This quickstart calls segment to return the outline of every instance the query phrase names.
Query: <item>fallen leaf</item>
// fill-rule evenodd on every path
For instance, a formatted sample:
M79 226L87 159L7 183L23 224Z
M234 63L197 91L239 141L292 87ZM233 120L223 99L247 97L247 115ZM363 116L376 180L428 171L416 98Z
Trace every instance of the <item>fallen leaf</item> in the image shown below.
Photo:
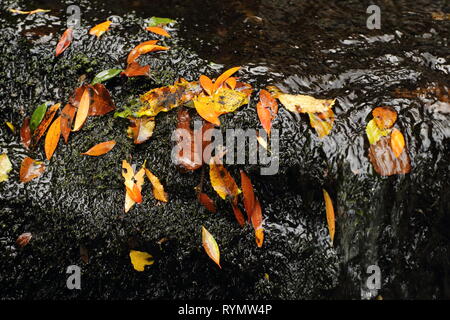
M262 227L255 230L255 236L256 242L258 247L262 247L264 239L264 230Z
M138 63L134 61L127 65L127 68L120 74L130 77L144 76L148 76L150 71L150 65L142 66Z
M26 183L37 177L39 177L45 170L45 166L42 162L38 161L35 160L29 157L27 157L22 160L19 176L20 181Z
M33 131L32 138L32 146L38 145L37 144L42 136L43 136L47 129L49 127L61 104L57 103L49 108L49 109L45 114L42 120L37 128Z
M90 103L89 112L88 116L99 116L104 115L110 112L115 110L115 106L113 102L112 98L109 92L103 84L98 83L88 87L92 92L92 103Z
M82 155L97 156L103 155L107 153L113 149L116 144L115 140L111 140L109 141L103 142L96 145L91 148L87 151L83 153L81 153Z
M392 131L391 135L391 139L390 141L391 147L397 159L400 156L403 151L405 147L405 140L403 135L398 129L394 128Z
M331 131L332 130L335 117L335 115L332 109L329 109L328 111L321 113L308 113L310 119L310 123L311 125L316 131L319 137L322 138L328 135Z
M52 10L37 9L30 11L25 11L14 9L9 9L10 12L20 14L25 14L29 15L39 13L43 13L51 11Z
M160 26L164 26L171 23L175 23L177 21L168 18L152 17L151 17L147 23L147 26L151 27Z
M134 250L130 250L129 257L130 255L131 262L135 270L141 272L145 270L145 266L150 265L152 265L154 262L153 256L147 253L148 252L143 252Z
M251 221L251 217L253 213L255 205L255 196L253 186L250 179L247 175L243 170L240 170L241 180L241 186L243 194L243 199L245 211L247 212L248 219L249 223Z
M9 179L8 174L12 169L12 165L7 155L8 154L1 154L0 157L0 182L3 182Z
M16 240L16 245L20 248L22 248L28 244L32 237L32 234L28 232L24 233L22 233Z
M80 257L84 264L88 264L89 262L89 252L87 248L85 246L81 245L80 248Z
M124 70L120 69L107 69L109 70L105 70L97 74L94 78L91 84L93 85L104 82L116 76L122 72Z
M171 37L169 33L163 28L159 27L147 27L146 30L156 34L161 35L167 37Z
M197 194L197 198L200 203L201 204L209 211L212 213L216 213L217 211L214 201L206 194L201 192Z
M69 136L71 131L73 120L75 115L76 109L73 105L69 104L66 104L61 113L60 119L61 125L60 123L61 130L61 134L62 134L66 144L67 144Z
M216 92L229 77L235 73L241 68L239 67L234 67L227 70L218 77L214 83L213 92Z
M61 124L60 117L58 117L52 124L49 129L46 136L45 141L45 151L47 160L50 160L58 144L60 138L61 132L60 124Z
M381 137L389 135L391 130L387 129L385 130L381 130L376 124L375 119L371 119L368 123L366 127L366 133L369 140L369 143L372 145L378 142L381 138Z
M237 84L237 82L236 77L231 77L229 78L225 81L225 84L232 90L234 90Z
M144 183L145 171L145 167L142 168L135 174L133 169L129 163L124 159L122 162L122 175L126 181L124 182L126 189L125 212L128 212L131 207L136 203L142 203L142 193L141 195L142 186Z
M183 108L178 111L177 115L178 123L177 121L176 142L178 151L175 155L175 163L180 166L187 170L195 170L201 167L203 162L202 155L202 144L196 143L194 136L195 134L191 127L191 120L188 109ZM199 142L202 140L197 140Z
M153 117L144 117L140 118L130 118L131 125L127 130L129 137L133 138L134 144L141 144L148 140L153 134L153 131L155 127L155 121Z
M153 189L153 194L155 198L156 199L163 202L168 202L168 196L159 180L149 169L145 169L145 172L152 185Z
M220 263L220 251L216 241L214 238L203 225L202 228L202 242L204 249L210 258L221 268Z
M241 192L236 183L225 167L221 164L215 162L219 162L212 157L210 160L210 178L211 184L220 197L225 200L228 197L233 201Z
M212 81L209 77L202 75L201 75L199 79L199 82L203 89L208 95L212 95L214 90L214 85Z
M67 49L71 43L73 39L73 29L69 28L63 33L56 47L56 52L55 56L57 57Z
M31 141L30 119L29 117L28 117L26 117L23 122L20 132L21 140L21 142L27 150L29 148Z
M15 133L15 128L13 124L11 122L5 121L6 126L10 129L12 133Z
M397 112L388 107L376 107L372 112L375 122L379 129L382 130L391 128L395 123L397 119Z
M243 227L245 224L245 219L241 211L237 205L237 204L232 203L232 207L233 211L234 214L236 219L241 227Z
M375 171L382 176L390 176L396 174L404 174L409 173L411 169L410 159L405 147L397 158L394 152L391 147L391 141L390 137L382 137L375 143L370 145L369 152L369 159L373 166Z
M98 38L104 33L109 30L110 25L113 22L108 20L104 22L99 24L98 24L90 29L89 33L90 35L94 35Z
M90 101L89 88L85 88L80 101L76 115L74 127L72 131L76 131L80 130L87 118L89 113L90 105Z
M278 104L276 101L267 90L262 89L259 94L259 101L256 107L258 116L261 123L265 131L266 131L269 136L270 134L273 119L275 118L278 112Z
M36 129L43 119L46 113L47 109L48 108L47 103L43 103L35 109L31 117L30 124L30 129L32 133L33 133L35 129Z
M450 13L438 12L432 12L432 19L435 20L442 21L446 20L450 20Z
M131 51L128 56L127 60L127 64L129 64L134 61L141 55L152 52L169 50L169 48L167 47L157 45L155 44L159 41L155 40L152 40L141 43L133 49Z
M332 245L333 245L334 238L335 232L335 215L332 201L328 193L324 188L323 192L326 209L326 214L328 227L331 241Z
M298 95L282 93L278 88L272 86L267 88L272 94L276 98L280 101L285 108L292 112L299 113L322 113L328 111L334 104L336 99L317 99L313 97L306 95L296 94Z

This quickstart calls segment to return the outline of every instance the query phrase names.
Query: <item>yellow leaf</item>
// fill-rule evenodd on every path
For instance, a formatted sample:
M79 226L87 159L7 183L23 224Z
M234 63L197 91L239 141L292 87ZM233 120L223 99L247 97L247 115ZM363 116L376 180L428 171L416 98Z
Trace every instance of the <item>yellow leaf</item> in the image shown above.
M220 263L220 251L216 241L214 238L203 225L202 228L202 243L205 250L209 257L221 268Z
M15 132L15 128L13 124L10 122L6 121L5 123L12 132L13 133Z
M335 215L332 201L328 193L325 189L323 189L323 193L326 207L326 214L328 227L331 240L332 245L333 244L335 232Z
M394 128L391 134L390 145L391 143L391 148L393 151L397 159L400 156L404 149L405 145L405 140L403 135L398 129Z
M103 33L104 33L109 30L110 25L113 22L108 20L104 22L97 25L90 29L89 34L97 36L98 39Z
M329 110L323 113L308 113L310 120L311 125L316 131L319 137L322 138L328 135L332 129L333 128L333 124L335 117L335 115L331 108Z
M7 155L8 154L1 154L0 157L0 182L2 182L8 180L8 174L12 169L12 165Z
M313 97L306 95L302 95L298 94L296 95L277 92L277 94L273 94L289 111L297 113L321 113L326 112L331 109L334 104L336 99L317 99ZM268 87L269 91L271 89Z
M217 164L213 157L210 160L210 180L213 187L220 197L225 200L228 196L232 199L236 198L241 192L237 185L235 181L226 169L222 164Z
M153 193L155 198L160 201L167 202L168 202L168 198L167 194L164 190L164 188L157 177L149 170L145 169L146 174L151 183L153 187Z
M126 189L125 208L125 212L128 212L135 203L142 203L142 195L141 193L144 182L145 172L145 167L141 168L135 175L133 169L129 163L125 159L122 162L122 175L125 180L124 184Z
M87 116L88 116L90 104L90 99L89 90L90 89L86 88L83 93L79 104L76 116L74 127L72 131L76 131L80 130L86 120Z
M134 250L130 250L130 253L129 253L131 261L135 270L141 272L145 270L145 266L150 265L154 263L153 257L149 254L148 253Z
M44 12L48 12L52 10L37 9L30 11L23 11L15 9L9 9L10 12L15 13L22 14L26 14L30 15L32 14Z
M376 143L380 140L382 136L387 136L392 131L389 129L381 130L377 125L375 119L371 119L368 123L366 127L366 133L369 140L369 143L372 145Z

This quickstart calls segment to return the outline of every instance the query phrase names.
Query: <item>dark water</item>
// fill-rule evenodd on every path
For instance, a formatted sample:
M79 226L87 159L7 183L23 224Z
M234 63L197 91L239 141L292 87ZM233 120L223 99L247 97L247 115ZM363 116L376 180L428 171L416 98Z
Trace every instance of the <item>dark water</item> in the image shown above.
M170 161L171 133L176 125L176 112L159 115L154 136L143 146L134 146L126 136L127 121L109 116L89 119L82 131L71 136L68 146L61 144L43 176L27 184L18 183L18 168L25 155L44 160L43 148L28 153L4 124L1 128L0 153L8 152L14 168L9 181L0 184L0 264L0 293L3 298L202 298L206 299L237 298L314 299L359 298L450 298L450 222L448 197L450 189L450 108L448 96L450 65L450 21L433 20L431 12L450 12L449 1L381 1L381 30L369 30L366 26L368 1L110 1L2 1L0 17L0 119L19 125L42 101L66 101L83 76L90 79L101 70L123 66L130 48L153 37L141 28L147 17L158 16L177 19L172 38L165 43L172 48L165 54L141 57L154 70L152 79L113 79L107 85L118 107L151 88L172 83L179 76L195 81L201 73L215 76L228 67L242 65L241 78L258 89L275 83L290 93L303 93L325 98L336 97L334 129L328 137L319 140L306 119L281 108L273 127L280 129L280 172L274 176L260 176L258 166L246 165L263 207L267 235L262 249L256 248L250 226L242 229L236 224L229 205L216 197L220 213L213 216L197 205L193 188L199 183L200 173L181 174ZM374 172L366 154L369 146L364 130L373 108L382 105L392 106L399 114L398 126L404 134L411 159L411 174L382 178ZM137 164L146 163L165 185L172 201L159 206L147 192L144 203L123 216L123 181L119 171L122 158ZM58 60L52 56L58 39L65 29L67 6L75 3L81 7L81 26L71 47ZM254 101L237 112L222 117L222 128L259 128ZM222 270L215 268L201 249L200 226L205 225L218 241L222 256ZM321 188L329 190L337 215L337 230L334 248L329 243ZM131 269L128 254L130 248L153 253L156 263L142 274ZM113 153L95 159L78 156L90 146L112 138L119 142ZM123 22L96 41L87 34L89 28L113 15ZM82 266L82 291L67 291L65 268L73 263ZM380 291L371 293L365 286L367 266L379 265L383 277ZM28 17L9 14L3 9L20 7L23 11L38 8L53 9L50 13ZM15 238L23 232L33 232L34 238L22 251L14 247ZM395 93L429 88L427 95L416 96ZM80 261L80 246L89 250L89 264ZM229 166L230 171L237 180L241 166Z

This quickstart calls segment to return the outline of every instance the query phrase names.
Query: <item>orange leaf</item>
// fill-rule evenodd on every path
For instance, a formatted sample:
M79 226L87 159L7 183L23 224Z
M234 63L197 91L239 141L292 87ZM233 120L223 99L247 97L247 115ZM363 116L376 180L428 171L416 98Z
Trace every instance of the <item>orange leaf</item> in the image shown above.
M255 197L253 187L250 179L247 175L243 170L240 170L241 178L241 186L243 193L243 199L245 211L247 212L248 219L249 223L251 221L251 217L253 213L255 204Z
M112 21L107 20L109 21L106 21L97 25L90 29L89 34L97 36L98 39L103 33L104 33L108 30L112 22Z
M87 118L89 113L90 105L90 101L89 88L86 87L82 95L78 108L76 116L75 121L74 127L72 131L76 131L80 130Z
M168 196L166 192L165 193L164 188L160 182L160 181L150 170L146 169L145 170L146 174L152 185L153 189L153 194L155 198L156 199L163 202L168 202Z
M31 132L29 124L30 124L30 118L28 117L26 117L23 122L20 132L21 140L21 142L27 150L29 148L31 141Z
M20 181L24 182L26 183L39 176L45 171L45 166L42 162L38 161L35 160L29 157L27 157L22 161L19 176Z
M207 194L203 193L199 193L197 196L199 202L209 211L216 214L217 210L214 202Z
M251 215L251 220L253 227L255 231L262 227L263 218L262 217L262 211L260 203L258 199L256 197L255 199L255 203L253 211Z
M229 77L240 69L240 67L234 67L230 69L221 74L217 79L214 84L213 92L215 92Z
M237 82L236 77L232 77L228 78L224 83L228 85L230 89L234 90L236 86Z
M167 50L170 48L166 47L157 45L155 44L159 41L157 40L151 40L142 43L135 47L129 54L127 60L127 64L129 64L137 59L140 55L156 51Z
M262 228L258 228L260 229L255 230L255 236L256 242L258 247L262 247L262 246L264 239L264 229Z
M32 238L32 234L28 232L21 234L16 240L16 245L21 248L27 245L31 239Z
M405 140L403 135L398 129L394 128L391 134L391 138L390 143L391 143L391 147L394 153L396 158L398 158L400 156L404 149L405 145Z
M32 145L36 145L47 129L50 125L57 111L60 107L60 103L57 103L49 108L40 124L39 125L34 131L32 135Z
M216 241L212 235L210 234L206 228L202 226L202 243L205 250L209 257L221 268L220 263L220 253L219 248Z
M145 172L145 168L142 168L135 174L133 169L129 163L124 159L122 162L122 175L125 180L126 193L125 204L125 212L128 212L131 207L136 203L142 203L142 193L141 195L142 186L144 183Z
M196 100L194 100L195 107L197 112L202 118L211 123L217 125L215 126L220 126L220 123L219 116L223 114L223 112L217 111L217 108L215 107L215 103L213 99L210 99L210 96L206 96L202 94L202 95L198 96Z
M117 143L113 140L109 141L108 141L101 143L100 143L94 146L87 151L83 153L80 154L84 155L95 156L99 156L107 153L111 150L113 149L116 144Z
M232 203L232 205L233 211L237 221L238 221L239 225L243 227L245 224L245 219L241 211L237 205Z
M60 122L61 117L58 117L52 124L49 129L46 136L45 141L45 147L44 145L47 160L50 160L54 152L55 151L59 141L61 133L61 126L60 128L61 120Z
M58 56L66 50L71 43L73 39L73 29L69 28L63 33L56 47L56 54L54 55Z
M131 189L127 187L126 188L128 194L131 198L131 199L137 203L142 203L142 196L141 191L137 185L135 183L132 188L133 189Z
M167 37L171 37L169 33L163 28L159 27L147 27L146 30L156 34L161 35Z
M235 181L226 168L222 164L218 164L214 158L210 158L210 180L212 185L214 189L222 199L226 199L228 197L234 200L238 195L242 191L238 187Z
M208 95L212 95L213 93L214 87L213 83L209 77L202 75L201 75L199 79L199 81L202 87Z
M328 193L325 189L323 189L323 193L326 207L326 214L328 227L331 240L332 245L333 244L335 232L335 215L332 201Z
M391 128L393 126L397 119L397 112L388 107L376 107L372 112L373 115L376 123L378 127L382 130Z
M73 120L75 115L76 109L73 105L69 104L66 104L61 113L61 121L60 119L61 125L61 132L65 141L66 145L71 131Z
M121 75L122 74L128 77L145 76L147 76L148 75L150 71L150 67L149 65L145 66L142 66L138 63L134 61L129 64L128 65L126 70L122 71Z
M100 115L104 115L114 110L115 110L115 106L112 100L111 96L109 92L103 84L98 83L92 86L89 85L88 88L92 90L93 94L93 98L89 108L89 116L93 115L94 116Z
M269 136L271 129L272 121L278 113L278 104L268 91L261 89L259 96L260 99L257 105L257 113L260 121L264 129Z

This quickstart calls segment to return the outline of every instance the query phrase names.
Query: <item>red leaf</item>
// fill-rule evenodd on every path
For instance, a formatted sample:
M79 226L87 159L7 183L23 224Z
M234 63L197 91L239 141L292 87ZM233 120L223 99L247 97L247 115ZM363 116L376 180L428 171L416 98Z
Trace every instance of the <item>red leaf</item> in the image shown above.
M214 202L207 194L203 193L199 193L197 196L199 202L209 211L216 214L217 210Z
M176 160L177 164L188 170L195 170L201 167L202 163L202 158L200 153L201 145L197 146L194 141L194 133L190 126L191 118L187 109L181 108L178 112L178 120L177 129L182 129L183 134L177 137L177 146L180 148L178 153L176 156Z
M46 113L42 121L41 121L39 125L34 131L32 135L32 145L35 146L43 135L47 129L50 125L57 111L60 107L60 103L59 103L50 107L48 111Z
M58 56L66 50L67 48L71 43L73 39L73 29L69 28L63 33L57 45L56 50L56 56Z
M45 171L45 167L43 163L28 157L26 157L22 162L20 170L19 177L20 181L24 182L26 183L39 176Z
M20 131L21 141L25 148L28 149L30 145L31 141L31 132L29 124L30 124L30 118L28 117L27 116L24 120Z
M104 115L114 110L115 110L115 106L112 100L111 96L109 92L103 84L98 83L94 85L88 87L93 91L92 98L92 102L90 105L89 116Z
M129 77L144 76L148 76L148 75L150 71L150 67L149 65L145 66L142 66L138 63L134 61L128 65L126 70L122 71L122 73L121 74L126 76Z
M24 233L19 236L16 241L16 245L21 248L27 245L31 239L32 238L32 234L28 232L26 233Z
M67 105L63 108L61 115L61 120L60 118L61 124L60 123L61 130L61 134L63 135L66 145L71 131L73 120L75 115L76 109L73 105L69 104L65 104Z
M243 193L243 199L245 211L247 212L248 219L249 223L251 221L251 217L253 213L255 204L255 196L252 184L250 179L247 175L243 170L240 170L241 178L241 185Z
M245 224L245 219L240 209L239 208L236 204L232 204L233 211L236 218L240 226L244 226Z

